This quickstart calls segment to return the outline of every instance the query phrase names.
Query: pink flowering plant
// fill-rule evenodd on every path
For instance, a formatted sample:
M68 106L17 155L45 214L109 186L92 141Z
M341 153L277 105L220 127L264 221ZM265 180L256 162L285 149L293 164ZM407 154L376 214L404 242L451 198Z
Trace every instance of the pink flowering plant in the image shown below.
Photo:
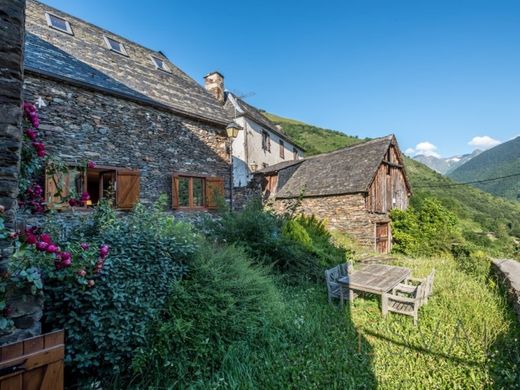
M64 178L71 173L71 169L60 159L48 153L39 131L40 121L36 107L27 101L23 103L24 118L24 132L21 159L19 198L19 206L23 209L35 214L44 213L49 207L46 196L51 196L55 199L59 199L58 203L75 207L84 207L90 199L88 192L76 193L75 187L65 188ZM91 169L96 167L95 162L89 160L84 162L80 167L76 168L77 172L85 175L87 167ZM51 180L54 193L45 195L45 175Z
M86 288L94 286L94 279L103 271L105 262L111 249L105 243L98 246L83 242L73 242L62 244L58 243L48 232L36 227L31 227L21 233L17 243L17 249L14 256L17 268L24 269L30 267L36 267L40 270L44 280L48 279L77 284Z

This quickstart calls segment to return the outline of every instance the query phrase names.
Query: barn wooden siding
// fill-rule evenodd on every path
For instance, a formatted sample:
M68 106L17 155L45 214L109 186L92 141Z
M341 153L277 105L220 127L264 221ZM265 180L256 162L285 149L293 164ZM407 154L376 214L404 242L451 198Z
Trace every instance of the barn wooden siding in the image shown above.
M378 169L368 192L367 201L367 211L377 213L388 213L391 209L395 208L403 210L408 207L409 197L409 189L407 185L404 172L404 168L398 156L396 148L392 145Z

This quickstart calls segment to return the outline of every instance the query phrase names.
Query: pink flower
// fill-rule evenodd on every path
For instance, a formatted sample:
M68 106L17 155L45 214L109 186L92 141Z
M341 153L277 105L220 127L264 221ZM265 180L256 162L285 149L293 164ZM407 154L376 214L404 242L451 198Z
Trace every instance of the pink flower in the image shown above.
M37 239L36 237L33 233L26 231L26 233L25 242L30 245L33 245L37 243Z
M90 198L90 196L88 192L83 192L81 196L81 202L85 202L89 200Z
M27 136L31 141L35 141L37 137L38 133L35 129L29 129L25 132Z
M9 238L12 239L16 239L18 237L18 233L16 232L13 232L9 233Z
M109 246L105 244L103 244L100 246L99 253L100 257L103 259L107 257L109 253Z
M81 243L80 246L83 250L88 250L89 248L89 244L87 243Z
M59 251L59 247L57 247L57 246L53 244L49 244L46 249L46 252L49 253L55 253Z
M95 281L93 280L89 280L88 283L88 287L93 287L95 285Z
M62 263L64 263L68 261L69 265L70 265L72 257L71 253L69 252L62 252L60 255L60 256Z
M32 144L35 149L38 156L41 157L45 157L46 153L44 144L41 142L33 142Z
M64 267L69 267L71 265L72 261L70 258L68 258L62 261L63 268Z
M49 244L43 241L40 241L36 243L36 249L40 251L46 251L47 248Z
M36 112L36 107L32 104L28 102L25 101L23 104L23 108L24 112L28 115L32 113Z
M91 168L92 169L96 168L96 166L95 162L89 160L87 163L87 168Z
M53 243L52 239L49 234L44 233L40 235L40 241L42 241L48 244L52 244Z
M87 273L86 272L84 269L82 269L78 271L78 275L82 277L85 277Z

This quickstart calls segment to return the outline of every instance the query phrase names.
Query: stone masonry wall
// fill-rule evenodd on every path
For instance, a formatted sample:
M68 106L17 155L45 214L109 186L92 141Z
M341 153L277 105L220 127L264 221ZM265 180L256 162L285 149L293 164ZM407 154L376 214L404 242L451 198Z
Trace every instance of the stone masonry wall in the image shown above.
M67 163L78 164L90 159L97 164L125 168L139 169L141 176L141 190L140 199L143 204L150 204L157 200L161 194L167 194L171 203L171 174L177 172L223 177L225 184L225 197L229 200L230 166L226 135L217 127L177 116L170 112L61 82L30 74L25 77L25 99L34 103L40 96L47 106L39 109L41 123L40 130L49 153L60 157Z
M21 126L22 114L23 57L25 15L25 0L0 0L0 204L5 210L6 225L9 230L13 230L17 204L19 167L22 132ZM9 286L5 296L7 304L10 309L9 317L14 321L14 327L0 334L0 345L13 342L40 334L41 329L40 320L42 313L42 297L32 295ZM11 244L6 241L0 241L0 274L7 270L9 259L13 249Z
M518 321L520 322L520 262L510 259L494 259L492 265L495 273L506 288L507 288L509 297L513 305L513 307L516 312Z
M4 207L6 220L8 227L12 228L16 206L16 199L18 192L18 175L22 132L21 128L22 110L23 58L24 31L25 19L25 0L0 0L0 205ZM0 244L0 272L5 270L8 258L11 253L11 248L9 242L3 241Z
M291 200L281 199L275 200L273 204L274 211L282 212L297 205L297 211L307 215L313 215L326 221L328 226L332 230L336 230L350 235L361 245L371 250L375 250L375 223L380 222L388 222L390 218L385 214L378 214L370 213L366 210L365 201L365 197L361 194L350 194L346 195L305 198L299 200L289 199Z

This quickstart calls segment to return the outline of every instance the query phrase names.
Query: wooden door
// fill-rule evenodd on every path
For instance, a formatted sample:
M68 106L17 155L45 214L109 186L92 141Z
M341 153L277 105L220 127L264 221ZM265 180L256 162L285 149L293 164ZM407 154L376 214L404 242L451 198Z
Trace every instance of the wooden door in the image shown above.
M390 237L390 228L389 223L376 223L376 248L377 252L382 253L389 253L390 249L391 242Z
M63 390L64 354L64 335L63 331L57 331L0 347L0 390Z

